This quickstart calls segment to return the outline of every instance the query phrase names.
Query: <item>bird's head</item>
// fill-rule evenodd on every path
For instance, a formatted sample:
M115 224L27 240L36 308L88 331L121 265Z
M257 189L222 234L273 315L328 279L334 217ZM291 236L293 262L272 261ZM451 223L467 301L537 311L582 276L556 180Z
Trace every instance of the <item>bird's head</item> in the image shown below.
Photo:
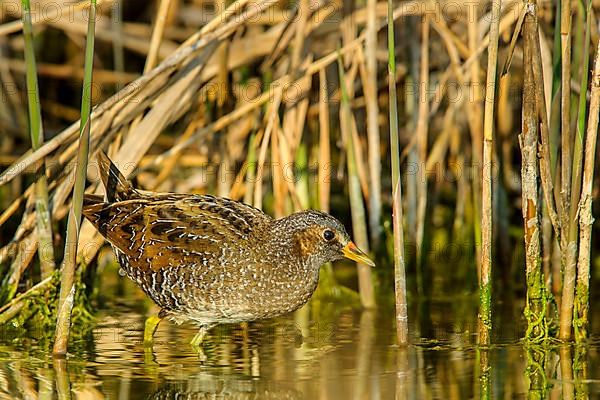
M323 212L310 210L298 212L277 221L278 224L285 226L287 231L292 232L293 247L295 252L304 260L310 261L310 265L321 265L344 258L372 266L375 265L364 252L353 243L342 223L332 216Z

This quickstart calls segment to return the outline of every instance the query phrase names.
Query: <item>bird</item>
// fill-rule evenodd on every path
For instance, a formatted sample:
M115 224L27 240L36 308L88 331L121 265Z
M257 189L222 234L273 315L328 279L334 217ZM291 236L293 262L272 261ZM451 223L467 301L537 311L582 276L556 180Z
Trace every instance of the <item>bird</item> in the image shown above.
M368 256L353 243L341 222L327 213L313 210L300 211L279 219L274 219L259 209L235 200L206 194L160 193L138 190L124 176L106 154L101 149L98 154L99 173L106 195L85 194L82 214L112 246L120 267L119 275L126 276L139 286L160 309L159 315L149 317L145 323L144 344L151 345L158 325L165 318L179 324L192 321L200 329L190 344L200 347L207 332L216 325L237 323L272 318L292 312L306 303L317 288L320 267L324 264L344 258L371 266L375 265Z

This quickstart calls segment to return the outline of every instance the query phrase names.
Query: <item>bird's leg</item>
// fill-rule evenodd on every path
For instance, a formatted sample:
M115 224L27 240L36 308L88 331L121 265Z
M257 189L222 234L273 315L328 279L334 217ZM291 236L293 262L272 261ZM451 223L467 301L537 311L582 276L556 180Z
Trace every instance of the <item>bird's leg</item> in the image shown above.
M201 326L198 332L194 337L191 342L191 345L195 348L199 348L203 341L208 331L211 327L212 326Z
M191 341L191 345L193 349L198 355L199 359L203 362L207 361L207 357L201 345L202 345L204 339L207 333L215 324L210 325L201 325L198 332Z
M249 333L248 335L249 330L249 326L248 322L241 322L240 325L242 332L242 336L244 344L248 344L247 343L249 339Z
M153 342L153 337L157 329L159 324L163 319L159 316L152 316L147 318L145 322L144 337L144 345L151 346Z

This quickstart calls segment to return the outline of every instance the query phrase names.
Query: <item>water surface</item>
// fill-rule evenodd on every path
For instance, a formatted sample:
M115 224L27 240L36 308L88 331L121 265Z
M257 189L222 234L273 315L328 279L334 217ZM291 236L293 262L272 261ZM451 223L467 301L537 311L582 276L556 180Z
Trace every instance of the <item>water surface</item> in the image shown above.
M600 398L600 337L594 336L583 350L556 346L547 350L523 347L519 339L523 332L522 302L499 302L495 308L493 345L487 350L478 349L476 342L476 296L467 295L411 300L411 345L401 349L394 344L393 311L384 305L377 311L356 310L346 304L314 299L305 308L293 315L269 321L251 323L248 327L226 326L212 330L206 340L203 358L194 352L189 343L196 331L192 325L177 326L167 322L160 325L152 351L142 345L144 314L140 293L134 288L128 291L135 295L110 296L97 315L93 329L87 335L73 340L68 357L62 361L53 359L49 350L51 336L4 328L0 340L0 399L247 399L304 399L327 400L366 399L462 399L480 398L488 388L491 398L506 399L535 397L550 398ZM481 363L487 356L489 368L486 382L486 366Z

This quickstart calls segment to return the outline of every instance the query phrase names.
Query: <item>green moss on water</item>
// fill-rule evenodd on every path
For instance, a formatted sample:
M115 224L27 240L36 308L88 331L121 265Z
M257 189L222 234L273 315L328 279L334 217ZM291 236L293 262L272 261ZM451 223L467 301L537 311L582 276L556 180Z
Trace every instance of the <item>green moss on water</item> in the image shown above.
M55 331L60 282L60 271L55 271L52 277L52 281L42 290L35 291L22 298L23 305L18 312L1 327L8 337L34 337L39 340L41 346L52 346ZM80 267L76 284L75 299L71 321L72 326L71 335L72 339L78 340L88 335L93 327L94 320L92 302L85 283L80 278L84 269Z

